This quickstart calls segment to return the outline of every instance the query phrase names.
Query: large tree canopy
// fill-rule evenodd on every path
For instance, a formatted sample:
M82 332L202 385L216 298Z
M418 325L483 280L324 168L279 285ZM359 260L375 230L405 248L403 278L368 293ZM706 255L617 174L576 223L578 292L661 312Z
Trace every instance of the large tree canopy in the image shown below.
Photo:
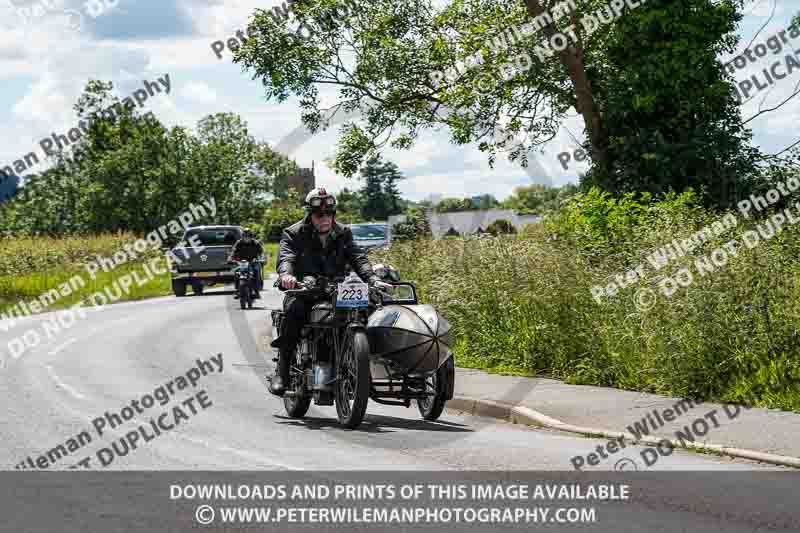
M716 54L733 51L736 41L735 28L743 0L647 0L636 8L617 2L624 7L615 14L600 0L536 0L453 0L439 9L432 0L377 0L359 3L359 10L347 9L345 0L296 0L290 18L274 18L265 10L256 11L247 34L252 36L234 57L264 83L267 97L283 101L293 95L299 99L305 123L312 132L324 127L321 92L333 88L344 111L360 109L363 120L344 125L333 167L351 177L370 154L387 146L408 149L423 130L445 127L455 144L477 143L493 163L499 150L525 163L528 149L553 139L569 109L575 108L583 119L594 166L593 181L612 190L653 189L647 174L652 168L685 155L675 147L693 146L685 165L674 172L694 171L690 180L680 175L674 183L660 176L654 179L658 192L674 187L714 185L723 169L726 175L743 166L727 162L747 140L732 104L733 94ZM710 164L700 165L697 158L700 142L706 142ZM561 44L567 35L567 46L558 51L550 46ZM664 158L650 156L664 152L674 153Z
M126 230L144 233L169 221L195 203L213 196L217 210L216 219L202 222L240 223L260 220L267 205L266 193L275 192L276 183L285 181L285 174L298 171L296 165L253 138L241 118L234 114L220 113L206 117L199 122L196 135L179 126L168 130L150 114L143 116L128 108L115 117L97 117L98 112L114 102L111 83L91 81L75 107L78 117L90 123L85 136L67 153L60 153L53 167L39 175L27 176L23 187L12 201L0 204L0 229L13 233L45 233L49 234L86 233Z

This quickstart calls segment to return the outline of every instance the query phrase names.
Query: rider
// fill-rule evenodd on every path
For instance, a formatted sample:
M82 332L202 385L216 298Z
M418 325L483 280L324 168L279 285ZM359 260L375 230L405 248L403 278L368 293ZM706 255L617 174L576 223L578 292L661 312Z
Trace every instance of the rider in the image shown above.
M246 228L241 239L235 243L228 260L230 261L241 260L250 262L256 260L262 256L264 252L262 244L256 239L253 231ZM257 290L255 296L256 299L260 299L259 291L263 289L263 283L260 265L251 265L251 269L255 274ZM238 300L239 296L238 291L234 298Z
M379 288L390 288L391 286L380 281L378 276L374 273L365 251L354 243L351 229L335 222L337 199L323 188L317 188L308 193L305 200L305 218L284 230L277 261L278 285L284 289L294 289L306 275L320 275L330 278L343 277L348 264L364 282ZM278 339L273 342L273 346L279 349L278 364L270 386L270 393L283 397L289 378L290 360L293 348L299 339L300 331L307 321L311 305L307 300L287 295L284 299L284 317Z

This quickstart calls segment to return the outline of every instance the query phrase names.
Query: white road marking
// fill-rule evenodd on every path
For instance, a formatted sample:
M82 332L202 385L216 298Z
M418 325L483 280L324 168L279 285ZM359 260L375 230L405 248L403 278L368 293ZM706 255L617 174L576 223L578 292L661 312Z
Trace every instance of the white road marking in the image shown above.
M204 446L205 448L219 452L234 454L249 460L293 471L305 471L304 468L291 465L282 462L278 462L259 454L225 446L214 445L204 440L191 437L183 434L170 431L165 431L160 435L167 435L169 438L183 440ZM137 417L133 417L114 428L109 428L103 432L105 433L121 436L125 434L126 429L137 429L141 426L148 426L151 422L142 420ZM62 407L83 419L91 419L90 415L67 404L62 404ZM48 366L48 370L52 373L52 369Z
M237 455L246 459L276 466L289 470L302 471L303 469L267 458L260 454L237 449L226 446L212 445L203 440L190 437L186 435L179 434L175 434L175 437L212 449Z
M76 342L77 342L77 338L74 338L74 337L58 346L49 352L50 355L54 355L61 351L68 346Z
M56 383L60 387L73 396L78 399L85 399L85 396L84 396L62 381L60 379L55 373L50 365L45 365L47 370L51 377Z
M170 303L177 305L183 303L172 296L165 295L139 300L110 303L104 306L91 305L87 304L82 307L85 312L93 314L111 309L123 308L148 305L163 305ZM7 332L22 326L28 322L35 321L44 321L56 315L61 312L69 310L70 307L67 308L26 315L19 317L9 318L0 320L0 330ZM167 300L175 300L171 302L164 302Z

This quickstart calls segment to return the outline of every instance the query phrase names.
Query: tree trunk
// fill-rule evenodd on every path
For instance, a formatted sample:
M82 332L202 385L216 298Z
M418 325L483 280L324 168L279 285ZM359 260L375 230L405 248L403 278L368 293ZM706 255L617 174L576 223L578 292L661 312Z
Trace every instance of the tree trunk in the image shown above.
M573 43L561 52L556 52L562 64L566 69L574 87L576 99L576 109L582 116L590 139L592 151L592 162L602 168L606 167L608 152L608 134L603 125L602 119L595 106L592 90L583 61L583 50L580 43ZM532 19L548 11L546 7L542 5L543 0L525 0L526 7ZM549 40L556 32L552 22L542 29ZM575 31L579 31L576 26Z

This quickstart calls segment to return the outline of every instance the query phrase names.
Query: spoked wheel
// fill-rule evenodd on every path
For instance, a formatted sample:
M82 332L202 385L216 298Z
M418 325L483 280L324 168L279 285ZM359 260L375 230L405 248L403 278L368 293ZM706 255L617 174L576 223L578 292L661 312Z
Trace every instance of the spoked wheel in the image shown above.
M423 419L430 421L436 421L441 415L445 406L446 401L444 398L444 381L446 378L443 371L443 366L436 371L425 377L425 391L430 395L425 398L417 400L418 409Z
M295 392L293 396L284 395L283 400L285 409L289 417L294 418L300 418L304 417L308 410L312 399L305 387L303 369L302 364L298 355L300 351L295 349L292 359L292 367L289 372L289 382L286 387L287 392Z
M369 398L371 380L369 362L369 344L365 332L361 331L346 332L344 344L337 366L337 375L335 395L335 401L339 422L348 429L354 429L360 425L364 417Z

